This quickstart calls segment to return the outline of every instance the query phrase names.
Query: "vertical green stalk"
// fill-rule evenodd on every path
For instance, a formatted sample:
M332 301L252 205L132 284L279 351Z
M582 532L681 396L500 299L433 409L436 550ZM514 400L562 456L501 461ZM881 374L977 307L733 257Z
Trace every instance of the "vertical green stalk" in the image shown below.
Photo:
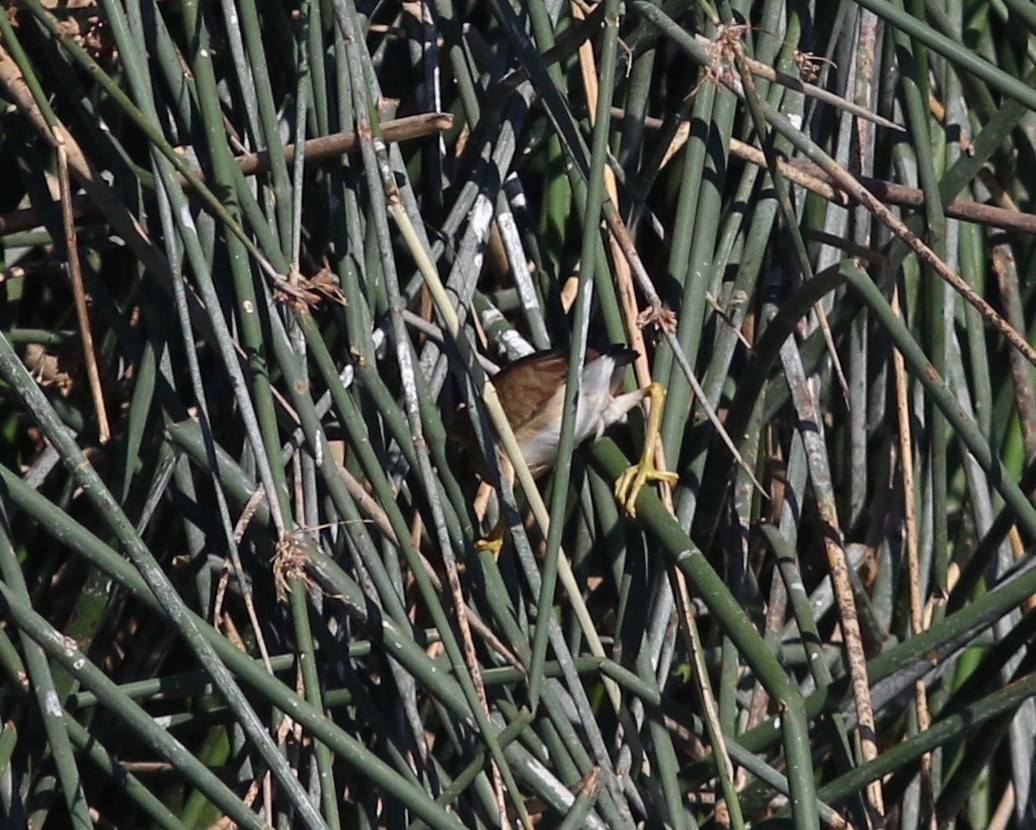
M611 122L611 102L614 94L618 33L618 0L606 0L600 63L602 68L597 103L583 225L578 292L573 323L573 336L570 344L558 456L550 508L552 520L547 536L547 545L542 567L542 579L537 605L540 614L552 613L560 547L569 487L574 436L582 374L584 367L595 270L599 267L607 271L607 262L598 262L597 255L600 242L600 204L604 197L604 172ZM529 671L529 702L534 712L538 705L547 644L547 625L537 625L533 643L532 660Z
M292 247L292 187L284 156L284 143L281 137L267 63L258 11L254 0L234 0L243 32L248 61L247 65L253 79L263 136L254 136L261 144L257 149L268 151L273 184L274 206L282 252L290 251ZM301 111L298 115L299 120L304 123L305 101L296 99ZM208 145L214 149L221 145L220 138L214 138Z
M57 417L47 400L5 338L0 335L0 373L17 393L61 455L66 465L99 515L105 521L168 615L173 621L197 658L211 675L214 682L235 713L249 738L292 798L308 826L315 829L324 827L320 814L313 808L289 766L222 661L202 635L183 601L133 527L71 435Z
M60 785L69 813L70 822L76 830L91 830L93 823L65 723L67 715L62 708L44 649L35 643L24 629L18 628L25 655L26 666L46 737L46 746L54 760ZM6 512L0 506L0 571L6 584L21 603L28 605L31 601L27 586L11 542Z
M234 286L242 344L247 357L252 394L266 458L277 459L280 445L272 392L262 316L265 303L260 303L256 293L246 248L235 236L229 234L226 239L227 255ZM200 112L210 154L209 173L223 193L227 210L236 218L239 209L233 177L230 172L236 165L227 143L211 55L212 50L203 12L196 3L186 0L181 5L195 80L198 86ZM290 515L283 469L273 463L270 468L274 492L268 495L279 500L281 511ZM284 194L285 210L291 210L287 189ZM279 528L282 535L286 528Z

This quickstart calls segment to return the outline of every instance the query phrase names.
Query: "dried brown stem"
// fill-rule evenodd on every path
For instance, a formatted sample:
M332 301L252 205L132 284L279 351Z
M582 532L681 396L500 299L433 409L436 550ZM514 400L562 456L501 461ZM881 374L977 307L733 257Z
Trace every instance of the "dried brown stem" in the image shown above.
M68 157L59 131L55 130L57 150L59 191L67 270L72 287L77 320L89 386L98 426L98 441L103 445L110 439L111 433L93 338L75 228L71 199L72 187L69 174Z
M451 129L454 117L448 113L428 113L384 122L380 126L384 141L391 143L417 138ZM345 131L309 140L304 143L304 156L307 162L317 162L334 158L359 149L359 140L355 131ZM269 153L265 152L237 157L236 161L244 175L256 175L270 170ZM285 163L291 165L295 157L295 145L285 145L284 150Z
M893 356L898 426L898 445L902 475L904 507L904 526L909 582L909 608L912 633L916 636L924 630L923 600L921 593L920 557L913 462L913 448L908 380L902 353L894 349ZM925 753L920 760L921 776L921 786L930 827L934 828L935 809L932 762L931 753ZM927 700L927 690L923 678L915 682L915 704L919 731L926 731L932 723ZM900 314L898 293L894 293L892 299L893 312Z
M108 184L92 166L73 135L60 122L52 128L37 104L18 66L6 49L0 46L0 86L6 90L10 99L44 140L56 148L58 140L66 151L69 171L104 216L146 267L159 276L164 284L171 285L172 277L168 263L161 251L152 244L146 233Z
M385 139L390 142L409 140L449 129L453 123L453 116L448 113L430 113L384 122L381 126ZM360 146L355 131L345 131L309 140L304 144L304 156L307 162L317 162L337 157L355 150ZM42 212L34 208L25 208L0 215L0 237L38 227L43 223ZM236 157L242 173L247 176L260 174L270 170L270 158L267 152ZM75 219L87 218L91 212L91 200L82 196L75 196L71 202L71 212ZM295 156L295 145L286 145L284 149L285 162L291 165ZM194 175L204 182L204 174L199 170L193 170ZM180 183L189 189L191 183L181 176ZM0 58L0 73L6 68ZM0 81L6 80L0 74Z
M1036 236L1036 214L1025 213L972 200L953 200L945 206L944 211L947 217ZM836 185L833 179L818 165L799 159L785 159L778 162L778 168L785 178L836 204L847 206L853 202L850 192ZM875 196L887 204L911 208L923 208L926 199L922 190L879 179L861 176L858 181ZM736 139L731 139L730 156L763 167L767 165L763 151ZM661 119L648 117L643 120L648 129L659 129L663 123ZM612 117L621 118L627 117L622 109L614 108Z
M752 75L769 81L775 82L813 98L855 115L862 123L869 122L899 132L905 132L903 127L876 114L865 107L842 98L822 88L801 79L778 71L772 67L746 56L745 61Z
M790 338L780 350L807 457L808 468L813 482L817 509L823 530L823 539L834 595L839 613L839 625L843 640L852 693L857 715L860 750L863 762L873 761L878 755L866 660L855 597L853 593L824 439L818 431L822 422L816 397L805 376L797 346ZM872 827L884 827L884 803L881 781L877 780L867 786L868 817Z
M992 248L992 267L997 279L1002 306L1011 325L1021 332L1025 331L1026 324L1019 285L1019 276L1012 245L1003 234L993 234L989 237ZM1033 385L1031 369L1016 351L1010 351L1009 355L1011 376L1013 381L1016 403L1026 459L1036 457L1036 392Z

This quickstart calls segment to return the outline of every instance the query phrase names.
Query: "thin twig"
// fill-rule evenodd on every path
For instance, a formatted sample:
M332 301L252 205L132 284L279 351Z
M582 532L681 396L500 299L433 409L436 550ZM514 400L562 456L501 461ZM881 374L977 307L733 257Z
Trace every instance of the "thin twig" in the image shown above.
M910 398L904 359L900 351L893 349L899 452L902 475L904 510L904 530L907 555L910 620L913 635L918 635L926 628L923 612L923 600L920 587L921 581L919 539L916 509ZM932 755L929 751L920 758L921 788L929 818L928 825L934 830L936 820L932 762ZM927 701L927 689L923 678L915 682L915 703L919 732L925 732L931 725L931 716ZM900 314L898 290L893 293L891 304L894 312Z
M410 140L451 129L454 117L448 113L428 113L384 122L382 128L388 141L394 142ZM305 141L303 155L308 164L336 158L356 150L359 146L356 131L343 131ZM31 207L0 214L0 237L36 228L43 224L46 211ZM235 160L245 176L259 175L268 171L271 163L269 153L265 152L239 156ZM72 198L70 212L76 220L84 220L95 214L96 207L87 196L77 195ZM294 163L296 144L284 146L284 157L287 164ZM190 189L193 183L185 176L177 175L181 186ZM206 180L203 171L196 169L191 172L200 181Z
M1031 363L1036 366L1036 350L1028 343L1023 334L1014 329L984 298L952 269L919 237L861 182L814 143L784 116L770 108L765 109L766 120L795 146L821 167L834 183L866 208L916 255L978 311L982 317ZM716 61L695 39L683 32L684 38L674 32L668 32L688 53L711 69ZM740 82L730 71L714 71L713 76L726 88L743 98ZM648 18L657 23L663 18L672 22L658 7L646 6L643 0L636 0L636 5Z
M1022 212L973 200L960 199L952 201L945 206L944 211L947 217L1036 236L1036 214ZM785 178L838 205L846 206L852 203L851 191L843 188L820 166L802 159L784 159L778 161L778 168ZM858 182L886 204L918 209L924 207L925 197L922 190L876 178L860 176ZM731 137L729 155L760 167L766 167L765 155L762 150ZM663 124L662 118L646 117L643 124L650 129L660 129ZM613 117L626 118L626 112L620 108L613 108ZM0 216L0 230L4 227ZM679 145L672 150L679 150Z
M772 67L746 56L746 63L752 75L774 82L847 112L862 120L899 132L905 132L905 128L857 104L801 79L776 70ZM714 42L699 36L700 41L709 46L715 46Z
M614 203L607 201L603 208L606 224L631 267L638 285L648 301L649 308L641 313L640 325L656 325L669 345L695 396L700 403L708 418L738 465L746 472L761 495L765 496L766 492L742 457L735 443L726 430L697 379L693 369L675 333L672 313L666 310L648 274L631 236Z
M823 527L823 542L828 561L830 576L839 612L839 619L858 722L858 733L862 758L865 763L874 760L878 754L866 662L856 604L851 584L824 440L819 430L822 423L815 394L810 388L802 366L801 357L794 339L790 337L780 350L799 423L799 430L805 450L816 499L816 505ZM884 824L884 801L880 781L873 781L867 788L868 814L878 827Z
M110 438L110 430L86 298L73 214L68 158L61 131L55 129L53 133L56 147L61 214L68 273L72 287L86 370L92 399L98 424L98 440L103 446Z
M686 578L681 570L674 567L671 571L676 595L679 622L691 660L691 671L702 706L702 712L710 742L717 755L717 770L723 796L724 815L728 817L733 813L738 814L740 807L733 785L734 779L734 767L729 756L720 721L718 706L709 682L709 675L696 622L696 617Z
M401 142L448 130L453 126L453 116L448 113L427 113L384 122L380 126L386 142ZM304 156L307 164L332 159L359 149L359 139L355 131L345 131L308 140L304 143ZM270 159L268 151L256 154L240 156L235 159L245 176L262 174L270 169ZM284 159L287 164L293 164L297 145L290 144L284 146Z

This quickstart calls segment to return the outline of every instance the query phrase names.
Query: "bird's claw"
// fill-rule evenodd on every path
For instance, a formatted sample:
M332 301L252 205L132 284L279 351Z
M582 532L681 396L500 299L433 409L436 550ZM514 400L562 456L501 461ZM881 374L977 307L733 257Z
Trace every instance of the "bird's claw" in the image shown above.
M661 481L673 486L678 482L678 473L657 469L654 458L655 442L659 439L662 415L666 394L665 388L656 382L650 384L644 393L651 405L645 437L644 449L640 462L627 468L616 480L614 490L616 498L631 518L636 518L636 502L643 487L650 481Z
M623 472L615 482L614 491L617 500L631 518L635 518L637 513L636 504L640 492L649 481L662 481L674 487L680 477L675 472L663 471L657 469L652 458L643 458L637 465L632 465Z

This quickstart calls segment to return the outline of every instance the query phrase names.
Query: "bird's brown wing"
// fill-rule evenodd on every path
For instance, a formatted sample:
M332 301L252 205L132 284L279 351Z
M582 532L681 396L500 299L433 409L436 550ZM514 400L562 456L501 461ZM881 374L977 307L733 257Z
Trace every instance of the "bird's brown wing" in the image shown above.
M542 415L545 408L557 392L565 384L568 366L568 355L560 351L537 352L511 363L492 378L505 413L515 433Z

